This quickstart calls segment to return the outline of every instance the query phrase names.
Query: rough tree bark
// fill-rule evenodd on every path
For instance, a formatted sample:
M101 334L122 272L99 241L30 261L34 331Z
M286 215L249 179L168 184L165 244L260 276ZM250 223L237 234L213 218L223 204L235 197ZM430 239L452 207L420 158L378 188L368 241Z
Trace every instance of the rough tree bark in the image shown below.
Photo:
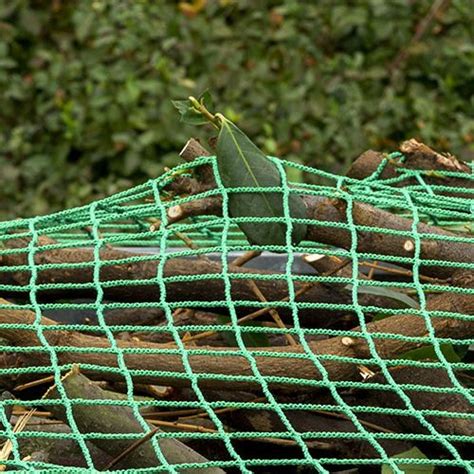
M110 248L102 248L100 255L101 262L100 277L105 299L136 302L145 301L160 301L160 290L157 280L157 275L160 256L156 255L153 260L130 262L138 254ZM96 291L93 282L93 250L87 249L64 248L49 250L41 250L41 246L57 244L54 240L47 237L40 237L35 258L36 265L64 264L80 264L72 268L46 268L38 270L37 284L79 284L88 284L88 287L45 290L38 290L37 295L39 299L51 297L83 298L87 297L96 298ZM185 259L173 258L166 261L164 268L164 278L214 275L215 277L173 282L165 282L167 302L192 301L209 301L209 308L217 312L225 309L225 283L222 277L222 267L219 263L198 259ZM256 279L260 290L268 301L278 301L288 297L289 291L286 279L281 279L273 272L235 266L230 264L228 268L231 281L231 294L233 301L259 301L247 279L231 277L236 274L275 275L276 279ZM350 292L337 290L323 284L315 283L297 298L301 302L311 302L351 304ZM301 319L307 326L324 327L339 324L341 317L347 315L348 310L311 310L302 308L299 313ZM29 284L31 274L29 270L0 273L0 281L14 281L21 296L22 287ZM26 265L28 257L24 252L0 256L3 265L11 266ZM26 239L15 238L6 243L7 248L25 249L28 245ZM247 304L235 307L239 313L246 313L255 307ZM292 315L290 310L282 308L278 311L284 316ZM303 289L303 284L295 281L295 291ZM140 284L130 284L130 281L140 281ZM106 283L116 282L114 286ZM361 303L365 304L362 296Z
M77 367L63 377L62 384L69 400L76 400L72 408L74 419L80 432L84 434L91 433L117 434L124 433L124 438L120 440L95 438L91 441L101 449L114 457L118 456L133 444L135 440L127 439L126 433L145 433L141 425L134 415L132 409L126 406L98 404L92 406L78 403L78 400L110 400L110 393L102 390L80 373ZM166 460L171 464L190 463L204 463L208 460L178 440L163 437L158 443ZM148 467L154 467L161 464L151 441L147 441L129 453L120 463L120 469L128 469ZM66 412L62 405L48 405L48 409L59 419L68 424ZM196 470L203 474L224 474L220 468L203 468ZM45 400L61 398L55 386L45 394ZM182 472L196 472L193 468ZM150 429L154 428L150 424Z
M396 215L368 204L355 201L353 205L352 220L357 227L368 227L374 229L357 231L358 242L357 251L384 255L404 257L409 259L414 257L414 249L412 233L413 221ZM474 244L456 240L457 235L434 226L420 223L417 230L421 240L421 260L434 260L436 262L428 264L421 263L420 270L423 274L444 279L449 278L460 268L449 264L449 262L459 263L474 262ZM321 196L302 195L307 208L307 217L319 223L308 227L306 239L347 249L351 247L351 235L349 231L336 226L348 223L347 204L343 199L332 199ZM222 203L219 197L199 199L198 194L196 200L171 207L168 211L169 222L176 222L191 216L204 215L222 215ZM406 235L390 234L382 232L387 229L407 233ZM413 265L409 262L400 264L409 268ZM451 159L438 155L449 161Z
M264 377L291 377L288 381L271 382L271 386L288 391L311 389L311 380L321 380L320 372L308 357L292 358L295 354L304 354L302 346L247 348L254 357L260 372ZM117 346L126 350L124 356L128 369L132 371L163 371L170 375L147 375L133 374L136 382L154 383L177 386L187 386L191 383L188 377L182 377L185 371L181 354L163 353L163 345L137 341L117 341ZM413 314L392 316L366 325L367 332L374 335L375 348L382 359L389 359L427 344L427 330L424 318ZM236 350L228 348L204 347L210 353L206 355L196 355L188 348L189 359L193 372L197 374L235 375L248 376L252 374L248 360ZM11 308L7 301L0 299L0 319L6 325L0 328L0 336L19 346L39 346L40 342L34 325L35 315L32 311ZM372 355L365 338L356 336L362 328L354 328L356 335L352 337L337 337L308 343L311 350L318 357L330 355L349 358L371 359ZM61 364L78 363L95 365L98 369L86 372L104 379L121 380L121 374L100 371L100 366L117 367L117 359L114 353L96 352L69 352L65 349L57 352ZM427 306L428 310L452 312L470 315L474 314L474 293L442 293L430 299ZM71 331L48 330L43 332L52 346L62 346L90 348L110 348L109 342L105 339ZM453 317L432 317L431 322L437 337L447 337L460 340L474 336L474 320L466 318ZM360 380L361 376L357 364L351 362L322 358L322 362L331 380ZM217 380L208 376L200 378L200 385L204 388L254 389L260 386L252 377L238 381L234 379ZM28 365L49 364L49 355L35 352L34 358ZM31 329L12 329L10 324L22 324L31 325ZM152 349L153 353L146 355L132 352L143 348ZM41 325L50 327L55 322L42 317ZM474 280L470 276L466 280L472 289ZM267 356L266 352L276 353ZM392 338L396 334L401 338Z
M474 183L470 166L451 155L443 155L433 150L424 144L412 139L401 143L400 150L406 158L403 162L396 160L388 160L380 176L381 179L390 179L398 177L401 170L420 170L429 172L424 174L423 178L427 184L447 186L460 189L474 189ZM355 160L348 171L346 176L357 179L364 179L370 176L378 169L385 157L384 153L368 150ZM473 193L441 190L438 194L457 197L474 197ZM415 178L411 177L393 184L397 187L420 184ZM429 171L442 171L466 174L466 178L440 175Z

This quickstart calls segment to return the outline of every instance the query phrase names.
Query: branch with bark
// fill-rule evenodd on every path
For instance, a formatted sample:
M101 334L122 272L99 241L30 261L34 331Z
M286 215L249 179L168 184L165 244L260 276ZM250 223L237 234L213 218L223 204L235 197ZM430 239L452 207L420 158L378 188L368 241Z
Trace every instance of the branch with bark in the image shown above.
M93 275L94 261L93 249L62 248L50 250L47 246L56 246L57 242L47 237L40 237L35 255L35 262L38 266L37 284L69 285L65 288L37 290L37 299L66 298L95 298L96 294ZM140 302L159 302L161 297L157 277L161 255L155 255L148 259L137 262L132 261L138 254L106 247L100 250L100 278L105 299L115 301ZM199 259L169 258L164 265L164 273L167 301L174 302L195 300L208 302L213 311L225 310L225 282L222 277L223 271L220 263ZM290 295L286 279L280 278L274 272L254 269L229 264L228 271L231 282L231 294L233 301L251 302L260 300L249 283L250 275L256 275L252 279L258 280L258 287L267 300L271 302L284 300ZM350 304L351 296L349 292L344 292L316 282L309 286L295 280L295 292L300 295L296 301L303 302L310 302ZM308 326L323 327L338 324L341 318L347 314L347 310L318 310L301 308L299 315ZM14 282L18 289L15 293L19 296L26 292L31 276L31 270L0 273L0 282L5 281ZM3 254L2 265L13 266L27 265L27 253L14 253L9 255ZM7 248L27 250L28 240L21 238L13 238L5 244ZM237 306L238 313L247 313L254 308L249 302ZM281 316L289 316L291 311L281 307ZM265 276L274 275L272 279L258 279L259 275ZM173 282L165 281L175 277L181 277L179 281ZM68 268L60 264L74 264ZM202 279L195 278L202 275ZM79 284L75 288L72 284ZM249 279L245 278L248 273Z
M126 363L136 382L153 383L177 386L188 386L192 381L182 375L186 374L181 353L162 353L169 346L139 341L117 341L117 346L123 349ZM272 387L292 391L304 389L304 383L308 382L307 388L311 388L311 381L321 380L321 373L312 360L306 355L302 346L248 348L249 353L254 357L260 374L267 378L283 377L289 381L271 382ZM237 350L226 347L206 347L207 355L194 355L189 348L189 361L194 374L208 374L201 379L199 384L206 388L251 389L259 388L259 383L250 376L252 372L248 360ZM406 352L430 343L425 319L421 315L403 314L366 324L366 332L372 335L377 354L383 359L392 359ZM331 380L361 380L358 364L339 360L342 358L367 360L368 365L375 362L361 327L353 329L355 335L337 337L308 343L312 353L319 357ZM474 315L474 293L449 293L435 296L428 301L427 310L452 313L453 317L432 317L431 321L436 337L461 340L474 337L474 321L456 314ZM34 323L35 315L32 311L13 308L4 300L0 300L0 314L3 325L0 329L0 336L19 346L41 346ZM98 367L86 372L92 376L122 381L123 376L115 372L103 372L99 367L117 367L117 356L111 351L69 352L65 349L57 353L61 364L79 363ZM52 330L55 322L43 317L40 325L50 328L43 333L51 346L111 349L107 339L87 335L73 331ZM36 353L31 363L49 365L49 354ZM12 329L10 324L30 325L32 329ZM144 370L153 371L161 375L139 375ZM142 348L150 350L145 359L141 353ZM214 376L233 376L226 379L212 378ZM235 380L235 376L243 379Z
M413 234L413 221L365 203L353 201L351 220L357 229L357 251L385 256L394 256L409 259L409 263L399 264L411 268L415 249ZM456 234L432 225L421 223L416 227L421 243L421 264L420 271L424 274L438 278L450 278L459 268L461 263L474 261L474 247L472 243L460 241ZM316 224L308 226L306 240L313 241L346 249L351 249L352 236L349 230L340 227L340 224L348 224L347 203L344 199L332 199L327 197L302 194L306 207L307 218L313 220ZM193 216L222 214L222 201L220 197L215 197L200 199L198 194L196 200L174 206L168 209L169 222L174 223ZM443 163L452 170L458 166L464 168L458 161L438 154L436 163ZM427 152L413 151L417 163L421 160L425 160ZM396 231L392 234L385 233L387 229ZM195 152L200 156L202 152Z
M96 437L91 440L94 444L114 458L126 453L116 464L120 469L129 469L160 466L162 463L150 439L134 447L134 439L127 438L126 434L143 434L144 438L147 433L134 414L132 408L124 406L103 403L105 401L110 401L110 392L105 392L79 372L77 366L62 378L61 383L66 394L72 405L72 413L79 432L83 434L95 433L112 434L123 434L123 439L112 439ZM167 438L163 438L158 441L159 448L166 461L171 464L194 463L205 463L209 461L178 440ZM49 410L58 418L66 423L70 422L64 407L60 405L49 405ZM52 400L62 398L55 385L44 396L44 400ZM220 468L202 468L197 470L203 474L224 474ZM103 402L92 406L80 403L84 401L96 400ZM195 472L187 469L181 472ZM148 432L152 431L154 427L150 426ZM135 449L129 449L132 445Z
M449 154L444 155L419 142L415 138L402 143L399 148L405 158L402 160L396 158L388 159L385 154L371 150L367 151L359 156L352 164L347 173L348 177L361 180L369 177L376 172L385 160L385 164L379 178L383 180L397 179L404 170L421 170L424 182L429 185L435 185L453 188L452 190L444 190L436 191L437 194L456 197L473 198L474 183L470 166L466 163ZM420 185L416 178L411 176L401 180L396 180L392 185L398 187L404 187L408 185ZM455 173L462 176L453 177L442 172Z
M71 248L42 234L35 243L32 273L30 235L25 232L2 241L0 257L0 282L11 290L0 295L0 369L2 386L35 399L51 378L51 355L39 333L51 345L61 371L79 363L83 374L74 369L62 381L79 433L125 434L120 440L93 439L98 452L107 455L107 466L129 469L158 466L162 463L150 440L160 432L136 419L130 408L102 402L124 397L98 387L98 383L121 391L124 379L117 351L122 356L136 392L142 390L153 398L200 402L195 383L209 402L216 393L230 403L216 412L227 430L268 432L270 436L261 438L270 459L277 449L298 450L296 439L272 438L270 433L288 430L288 422L297 433L314 433L311 439L303 438L307 449L318 455L378 459L381 453L362 437L356 437L362 426L369 432L395 435L380 439L380 445L391 456L414 445L396 440L399 433L474 436L473 412L466 393L458 390L465 375L458 366L451 368L459 383L431 360L408 364L407 352L433 347L435 337L452 345L467 343L474 337L474 271L469 267L474 261L474 243L434 225L419 223L413 233L414 221L352 198L349 186L333 198L309 195L293 188L302 198L308 224L305 239L338 248L369 254L368 261L360 260L357 270L348 252L345 257L310 255L304 258L319 274L311 283L307 277L292 276L298 320L294 320L287 275L242 266L260 252L260 248L228 264L229 291L239 320L227 323L230 331L255 332L242 324L268 313L273 319L259 322L273 329L264 347L230 347L223 331L212 330L229 312L223 266L198 252L195 257L181 258L135 253L104 245L96 255L92 248ZM387 161L381 178L396 178L401 170L423 170L426 182L463 189L442 191L451 202L468 195L473 186L469 165L412 140L401 145L405 161ZM168 208L169 227L191 216L222 215L222 200L217 192L212 165L195 167L193 177L177 174L165 189L168 194L195 198ZM420 283L430 282L439 294L432 294L422 285L427 304L422 310L406 309L382 320L373 308L400 308L387 293L353 295L349 284L356 270L361 286L374 286L374 272L363 273L365 267L374 268L387 280L391 277L405 285L413 281L416 243L421 243ZM97 284L103 292L103 317L115 340L114 348L100 326L65 328L51 318L61 319L61 306L50 305L42 316L21 306L31 298L32 275L40 309L45 301L97 299ZM217 440L208 451L197 438L185 442L167 438L157 441L169 463L196 462L227 458L229 448ZM184 409L158 411L152 421L148 404L140 413L162 429L218 433L206 414ZM325 382L368 382L355 389L337 389L345 404L354 408L360 426L344 411L310 410L309 404L332 406L335 397ZM369 151L357 159L347 176L359 180L370 176L386 157ZM188 162L209 154L196 140L190 140L180 154ZM293 405L283 415L274 411L269 392L261 384L262 377L277 402ZM70 423L63 405L51 405L49 416ZM422 446L436 459L451 455L427 442ZM401 257L399 265L411 270L380 265L385 256ZM96 322L77 308L77 318L69 322L87 324ZM271 408L253 408L251 401L263 394ZM61 398L55 387L47 390L46 399ZM253 443L237 434L239 450ZM170 318L161 301L178 308ZM127 302L126 308L110 309L109 302ZM409 177L402 182L395 179L388 184L417 184ZM465 452L468 446L455 440L455 449ZM145 309L130 308L135 302L149 303ZM300 327L297 340L287 326ZM245 402L245 407L231 408L231 401ZM456 172L456 176L439 176L436 171ZM408 417L410 403L419 416ZM385 379L381 365L386 364L390 378ZM211 466L199 472L223 472ZM36 456L51 458L47 448ZM393 390L391 378L405 395ZM326 432L338 433L332 439L325 439ZM405 306L409 297L401 284ZM191 250L197 247L181 235ZM372 407L387 409L378 415ZM215 196L201 194L214 189ZM15 305L1 296L14 298ZM152 228L166 225L157 221ZM163 279L158 278L163 263Z

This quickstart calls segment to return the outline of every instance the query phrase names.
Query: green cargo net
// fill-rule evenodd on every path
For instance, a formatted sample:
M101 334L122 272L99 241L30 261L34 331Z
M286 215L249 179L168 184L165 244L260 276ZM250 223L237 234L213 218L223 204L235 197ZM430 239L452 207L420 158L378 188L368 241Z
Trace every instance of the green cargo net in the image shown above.
M133 472L335 472L354 467L363 472L408 472L415 467L444 472L474 472L473 453L474 430L472 357L474 300L473 173L460 172L432 172L400 168L396 177L381 178L385 166L394 159L403 164L403 156L397 153L388 156L374 173L360 181L273 158L282 176L281 188L227 189L221 183L213 157L198 158L142 185L79 208L48 215L0 223L0 305L1 380L15 394L0 401L1 442L10 441L10 454L0 459L6 469L62 471L61 463L30 456L30 441L71 442L82 467L69 467L68 472L117 471L130 466L133 451L117 461L117 453L137 442ZM272 218L231 218L228 208L229 195L234 192L274 192L282 195L286 215ZM287 240L284 246L251 246L238 226L244 222L260 223L273 221L285 224ZM169 191L170 184L206 164L213 168L217 187L192 195L177 195ZM303 196L307 209L307 238L294 246L288 200L291 192ZM12 406L17 414L35 408L51 419L59 419L67 429L55 431L46 423L13 428L15 418L9 419ZM77 396L68 382L80 372L106 397ZM110 408L127 412L119 432L103 427L103 417L110 417ZM304 173L309 184L287 184L285 168ZM171 455L168 440L183 441L190 449L189 454ZM97 423L84 422L84 407ZM239 266L243 255L250 260ZM464 187L452 186L457 179Z

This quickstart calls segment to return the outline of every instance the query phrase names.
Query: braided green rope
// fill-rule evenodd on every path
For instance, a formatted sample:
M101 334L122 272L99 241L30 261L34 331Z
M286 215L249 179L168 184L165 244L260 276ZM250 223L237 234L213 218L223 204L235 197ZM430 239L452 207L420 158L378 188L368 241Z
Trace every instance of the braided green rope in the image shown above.
M420 269L424 265L474 270L474 263L421 259L422 238L434 241L474 245L474 190L429 183L426 171L402 169L395 178L381 179L382 172L390 159L404 160L399 152L388 155L372 175L360 181L273 158L282 179L280 188L224 188L213 157L203 157L169 171L159 178L85 206L49 215L0 223L0 275L29 274L29 281L21 288L13 281L0 279L0 297L15 291L17 297L9 308L34 312L34 325L0 322L0 330L35 330L41 346L15 346L2 342L2 353L48 357L48 366L0 367L0 377L53 374L60 399L54 400L0 400L0 438L12 441L12 455L0 464L26 471L64 472L52 463L26 460L21 448L25 439L74 440L82 452L85 468L68 468L68 472L90 472L96 468L86 443L98 439L140 439L151 430L141 409L200 409L214 425L215 432L158 432L151 440L161 466L133 470L136 472L179 472L206 467L252 472L258 468L285 468L290 471L298 466L324 473L337 466L389 466L393 472L402 472L402 465L457 467L474 473L473 461L465 458L459 446L474 442L474 436L442 432L433 423L434 416L474 422L474 411L448 411L441 405L424 409L413 405L411 393L457 396L472 407L474 388L462 384L458 373L474 370L469 360L449 360L443 347L474 344L474 338L439 337L433 326L436 317L471 322L474 315L426 308L429 293L454 291L460 295L474 295L473 288L451 288L433 281L422 281ZM80 368L120 376L127 386L124 400L69 400L60 379L72 366L59 362L63 354L110 354L116 359L116 367L83 364ZM272 308L288 310L290 328L238 324L242 308L267 308L268 302L237 299L231 291L234 281L250 279L257 282L278 280L288 289L288 300L271 301ZM223 272L218 277L224 288L223 299L217 302L212 294L197 301L191 298L172 299L168 293L169 285L215 280L216 274L165 275L165 264L175 258L196 258L209 255L219 261ZM381 340L394 340L432 347L435 358L429 360L403 359L403 366L444 371L450 383L449 387L412 383L397 383L390 370L400 365L400 359L382 357L375 344ZM74 404L130 407L143 430L139 433L81 433L73 414ZM150 370L127 366L127 355L134 354L145 358L155 351L147 348L122 348L117 343L117 333L137 331L168 337L175 344L159 348L160 355L178 356L182 362L183 372ZM6 408L14 405L27 408L60 405L65 409L71 433L53 433L42 430L14 432L7 419ZM229 195L238 192L276 192L282 196L284 213L280 218L231 218L228 207ZM161 450L160 440L168 438L221 442L228 457L203 463L171 464ZM305 219L291 220L288 200L291 193L342 200L345 204L345 222L330 222ZM137 400L134 379L138 376L187 380L195 398L182 401L165 399ZM278 416L282 427L271 431L230 431L218 416L221 409L265 410ZM213 166L217 187L194 196L174 197L164 190L174 178L204 164ZM330 412L341 415L353 425L354 431L331 431L317 432L298 430L287 413L300 410ZM229 272L229 260L247 250L262 250L268 255L275 251L286 256L277 274ZM254 383L266 397L264 402L209 400L201 382L210 381ZM412 219L412 228L404 231L355 224L353 213L355 203L364 203ZM367 331L367 314L385 318L408 313L423 319L427 333L415 336ZM352 261L352 273L346 277L295 271L301 252L335 256ZM363 340L369 349L368 359L315 352L306 340L308 336L322 338L347 336ZM295 222L349 232L351 245L345 249L306 240L296 245L290 241ZM362 252L357 249L362 234L373 232L383 236L401 236L414 243L412 257ZM239 229L239 223L283 222L286 226L286 244L279 246L251 246ZM409 291L420 305L416 308L395 308L361 305L360 287ZM293 454L285 458L243 457L239 448L240 441L271 437L294 442ZM302 327L300 312L321 310L353 312L362 331L325 327ZM168 209L210 196L222 198L223 216L202 215L169 225ZM236 357L247 361L248 372L238 375L194 372L192 358L198 355ZM302 301L296 297L295 284L309 283L350 287L351 302ZM263 356L313 365L318 379L295 379L291 373L280 376L262 374L256 359ZM313 439L359 442L374 452L374 457L325 457L308 446ZM360 280L360 263L369 260L410 267L411 281ZM332 380L326 368L330 361L374 367L385 377L386 385L369 380ZM395 440L416 444L430 442L442 447L447 455L438 459L390 457L385 443ZM110 346L102 348L50 345L46 336L56 330L71 330L103 335ZM165 325L108 324L106 311L124 309L163 310ZM424 429L424 433L388 432L369 429L362 420L367 415L413 417ZM174 324L173 312L179 308L210 311L217 306L226 308L231 324ZM107 266L137 264L157 261L157 273L148 279L103 280L101 270ZM221 351L183 343L182 336L207 331L232 332L237 346ZM248 336L267 338L290 334L301 344L301 352L287 353L249 348ZM281 401L272 386L277 383L328 391L332 398L330 402L318 400L317 391L311 401ZM372 406L347 402L343 393L349 390L394 394L401 403L398 407ZM94 258L87 262L41 263L34 258L43 251L64 249L90 249ZM132 287L146 285L157 291L155 301L112 301L105 298L109 287ZM94 277L89 282L41 282L40 275L46 270L90 271ZM88 300L43 301L39 295L46 290L88 290L95 296ZM41 325L41 317L59 313L93 314L97 321L96 326L75 320L60 320L56 326ZM325 185L299 184L294 188L285 178L285 168L292 168L330 183ZM105 245L134 250L119 260L102 260L101 252ZM457 231L456 235L419 234L419 226L422 222ZM471 173L444 172L439 175L474 180L474 164ZM22 248L8 247L13 233L29 242ZM6 266L4 260L22 255L24 263ZM189 237L196 248L185 248L179 234ZM40 245L41 236L52 237L56 242ZM408 180L411 184L399 189L393 186ZM448 196L444 193L462 193L463 197Z
M31 273L29 298L35 313L35 318L34 327L40 340L41 344L48 352L50 356L51 364L54 375L54 381L65 409L68 422L75 440L77 441L83 454L85 460L88 467L93 468L94 464L86 444L78 428L72 412L72 405L66 393L62 384L61 377L57 355L55 351L43 334L43 327L41 323L42 312L37 300L36 291L37 293L36 282L38 272L34 258L37 244L38 234L36 227L37 219L36 217L29 222L29 229L31 233L31 240L28 246L28 263Z
M328 472L318 461L313 459L306 445L302 439L299 433L295 431L288 419L277 403L273 395L269 389L267 381L263 378L259 371L254 357L246 349L239 326L237 322L238 317L235 308L231 293L231 283L228 271L227 246L227 236L230 219L228 209L228 194L226 189L223 185L218 172L216 164L214 164L214 172L218 189L221 191L223 200L223 217L225 221L224 228L222 234L222 244L223 250L221 259L225 288L226 301L231 316L232 326L241 353L247 360L256 379L261 387L264 394L269 402L271 409L279 415L280 419L302 451L305 459L316 467L319 472ZM287 197L284 203L286 207L288 206ZM288 287L290 291L292 286L290 282ZM289 227L291 231L291 223Z
M372 334L368 332L363 310L358 301L358 293L357 291L359 283L358 272L358 261L357 248L358 238L353 221L352 213L353 205L353 199L350 194L344 193L344 197L348 205L346 213L348 224L352 225L351 238L352 276L352 297L356 311L359 317L360 326L371 353L377 365L381 370L387 381L410 411L420 422L424 426L453 454L456 460L463 462L456 449L436 431L432 425L422 416L417 411L414 407L410 399L398 385L393 378L385 362L379 355L375 346ZM416 234L418 246L415 251L415 260L417 260L419 266L420 250L420 240L418 234ZM413 271L413 276L419 288L419 277L416 266ZM415 232L418 223L414 221Z
M199 386L198 380L196 376L193 372L189 362L188 353L173 323L173 316L169 305L166 300L166 287L164 283L164 267L167 258L166 255L167 233L166 230L162 236L160 244L160 250L161 260L158 268L157 281L160 288L161 302L165 311L168 327L178 348L180 354L182 358L184 367L187 375L191 381L191 385L202 407L206 412L214 423L231 457L237 460L242 472L249 472L241 458L235 450L225 432L224 426L216 414L212 410ZM167 220L167 216L165 208L161 203L160 197L156 183L153 186L156 203L159 207L161 220L166 226Z

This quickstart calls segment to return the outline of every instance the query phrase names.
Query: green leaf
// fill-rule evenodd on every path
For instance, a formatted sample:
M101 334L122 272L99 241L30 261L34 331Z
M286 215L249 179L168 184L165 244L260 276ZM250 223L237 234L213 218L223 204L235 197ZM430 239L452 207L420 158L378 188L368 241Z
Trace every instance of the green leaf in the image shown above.
M37 36L41 33L42 25L40 18L40 16L38 12L32 9L24 7L26 8L21 9L19 21L21 26L29 33L32 35Z
M201 115L200 112L196 111L193 107L189 107L187 111L183 114L181 116L181 122L192 125L204 125L208 123L208 120Z
M193 107L188 100L172 100L172 103L177 110L180 114L180 121L187 124L194 125L202 125L208 123L207 119L202 116L200 112Z
M358 288L358 293L363 294L370 294L379 296L383 296L400 302L403 304L402 307L408 307L416 309L420 308L418 302L404 293L397 291L384 287L368 286L360 285ZM353 285L347 285L346 288L351 289Z
M413 464L407 463L405 464L397 464L397 465L401 471L407 474L432 474L436 466L428 464ZM393 458L400 458L423 459L428 459L418 448L414 447L414 448L398 454L391 456ZM393 469L389 466L383 463L381 471L381 474L393 474Z
M212 110L214 107L214 103L213 98L209 90L207 88L203 93L199 95L198 100L199 102L205 106L208 110Z
M180 114L181 115L185 114L188 108L190 107L189 102L188 100L171 100L171 101L173 105L178 111Z
M461 362L468 354L470 345L468 344L455 344L457 345L453 345L453 349L458 356Z
M413 360L439 360L433 345L428 345L415 349L411 350L397 357L398 359ZM450 363L456 363L461 361L461 357L457 353L454 348L452 344L448 343L446 344L441 344L440 348L446 360Z
M222 122L216 148L218 169L223 183L227 188L238 187L248 187L252 188L277 187L281 186L281 179L276 165L264 155L240 129L228 120L221 116ZM269 193L263 192L229 193L229 213L233 218L244 217L284 217L283 196L282 192ZM285 245L287 224L278 222L268 222L264 223L237 223L250 242L259 245ZM289 197L289 206L291 218L306 218L306 208L300 196L292 194ZM297 243L302 240L306 233L306 225L293 223L292 234L292 243Z

